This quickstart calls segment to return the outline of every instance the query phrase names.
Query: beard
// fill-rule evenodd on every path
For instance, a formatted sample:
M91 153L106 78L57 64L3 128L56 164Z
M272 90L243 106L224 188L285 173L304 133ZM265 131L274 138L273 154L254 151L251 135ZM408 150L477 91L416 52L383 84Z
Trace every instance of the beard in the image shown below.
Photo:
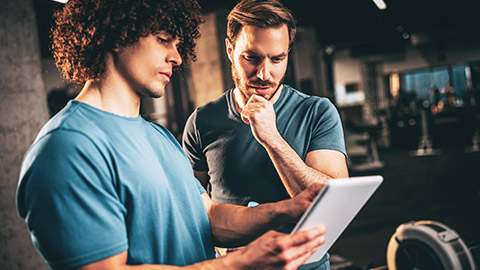
M269 101L273 97L283 82L285 75L281 79L278 84L272 81L265 81L258 78L256 76L254 80L249 80L241 76L233 63L231 65L232 77L236 87L240 90L240 92L243 97L245 102L255 93L253 92L248 93L248 86L255 86L262 87L269 86L276 89L271 95L261 95Z

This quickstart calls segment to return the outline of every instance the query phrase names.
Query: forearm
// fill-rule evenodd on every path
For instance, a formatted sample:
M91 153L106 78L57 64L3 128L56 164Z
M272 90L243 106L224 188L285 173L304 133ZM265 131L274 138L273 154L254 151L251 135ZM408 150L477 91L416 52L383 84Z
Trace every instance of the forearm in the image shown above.
M272 103L260 96L252 95L241 113L243 121L251 126L252 134L256 139L267 151L289 195L293 197L301 192L314 183L325 184L328 179L344 177L348 176L348 171L346 167L345 156L341 153L337 151L324 149L311 151L306 156L304 161L284 139L277 129L275 112Z
M281 180L290 196L293 197L304 190L313 183L318 183L325 184L330 179L334 178L334 176L320 170L307 165L301 158L282 137L279 135L271 139L268 143L263 144L279 175Z
M287 207L283 201L276 203L270 203L262 204L256 207L247 207L229 204L216 204L212 205L209 215L214 239L214 244L221 247L233 247L242 246L250 242L267 231L273 229L277 229L289 223L296 222L289 217Z

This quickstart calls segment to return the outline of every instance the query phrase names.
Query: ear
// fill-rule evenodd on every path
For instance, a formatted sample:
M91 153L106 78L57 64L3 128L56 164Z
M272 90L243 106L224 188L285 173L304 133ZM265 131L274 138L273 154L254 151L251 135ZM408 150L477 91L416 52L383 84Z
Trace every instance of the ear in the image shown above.
M230 61L231 62L232 62L233 56L233 52L234 50L233 45L229 39L228 36L225 40L226 48L227 55Z

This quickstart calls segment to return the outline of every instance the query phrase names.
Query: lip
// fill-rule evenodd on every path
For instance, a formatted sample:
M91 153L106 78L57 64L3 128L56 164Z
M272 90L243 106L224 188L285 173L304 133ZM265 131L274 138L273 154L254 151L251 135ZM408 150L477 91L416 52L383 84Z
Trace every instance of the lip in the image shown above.
M261 87L255 86L249 86L254 89L256 93L261 95L268 94L270 92L271 88L270 86L264 87L266 86Z
M160 74L164 76L164 78L165 76L168 82L170 81L170 78L172 74L172 72L160 72Z
M159 72L164 75L165 75L170 78L172 74L173 73L169 71L167 72Z

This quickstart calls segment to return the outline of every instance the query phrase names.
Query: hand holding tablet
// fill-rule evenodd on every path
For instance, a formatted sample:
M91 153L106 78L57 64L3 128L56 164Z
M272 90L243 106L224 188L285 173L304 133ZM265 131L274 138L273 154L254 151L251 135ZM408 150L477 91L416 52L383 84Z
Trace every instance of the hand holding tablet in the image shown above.
M297 223L291 233L305 230L322 224L326 226L327 232L325 236L326 240L322 246L318 247L316 252L305 262L308 263L320 260L354 218L384 180L382 176L371 176L355 177L329 180L327 184L317 196L310 206Z

